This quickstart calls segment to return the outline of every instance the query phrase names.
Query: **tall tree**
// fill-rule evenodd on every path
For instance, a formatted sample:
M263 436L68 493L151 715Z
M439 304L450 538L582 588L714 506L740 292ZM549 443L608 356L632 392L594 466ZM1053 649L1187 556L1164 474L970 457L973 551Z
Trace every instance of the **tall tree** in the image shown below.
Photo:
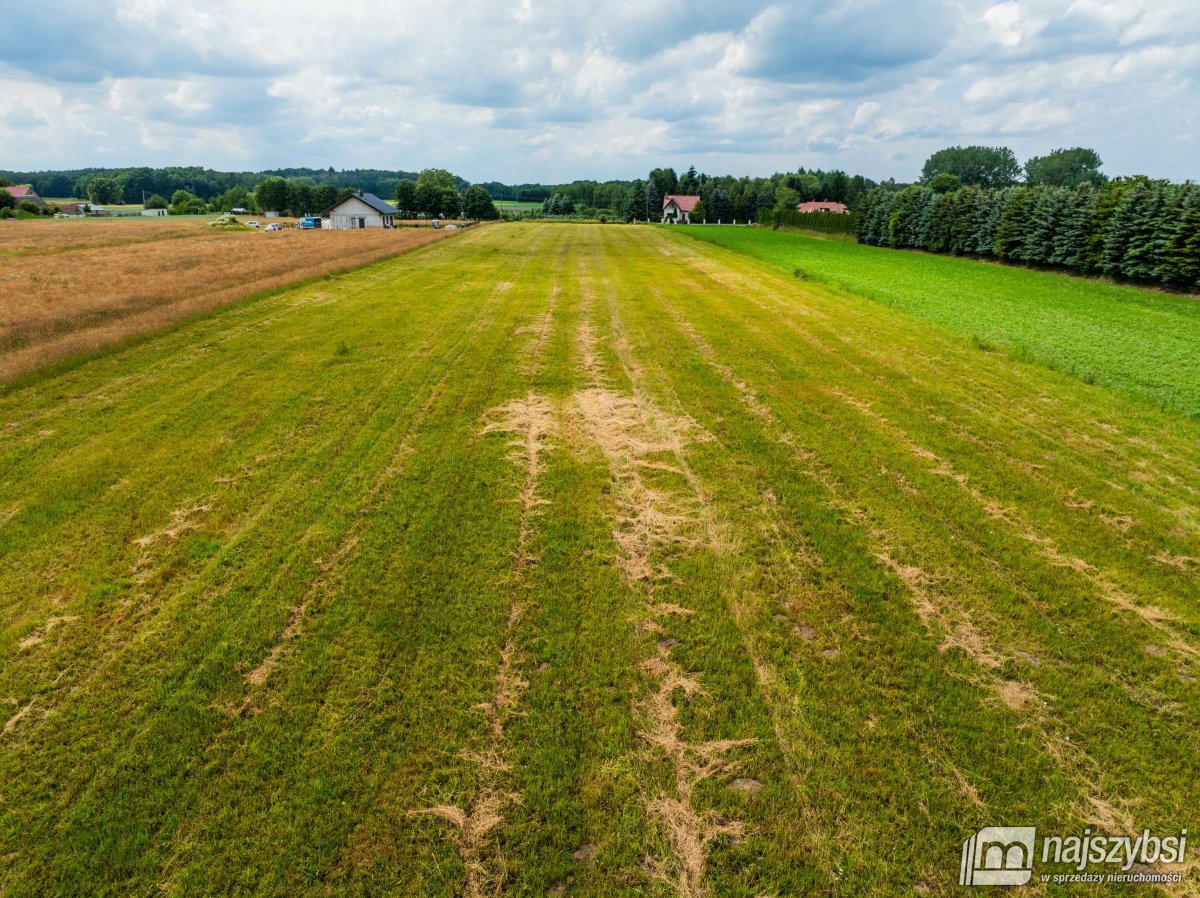
M88 185L88 199L94 204L111 204L121 202L123 198L120 187L115 179L104 177L98 177L91 180Z
M679 194L678 179L674 168L657 168L652 170L649 176L649 181L653 183L660 198L669 194Z
M639 179L634 181L624 211L626 221L644 220L647 206L646 183Z
M690 166L686 173L679 179L678 190L680 194L687 195L696 195L699 188L699 182L696 170L694 166Z
M1190 183L1183 186L1172 233L1162 253L1161 268L1161 279L1168 285L1179 289L1200 290L1200 187Z
M1021 169L1012 150L1006 147L969 146L944 148L932 154L923 167L922 180L928 182L938 175L944 173L956 175L964 185L972 185L984 187L1005 187L1015 184Z
M461 204L462 214L465 218L479 220L493 220L500 217L491 197L485 189L478 185L472 185L461 193Z
M1025 163L1025 181L1031 186L1076 187L1084 184L1099 185L1105 180L1100 171L1102 161L1097 152L1088 148L1076 147L1068 149L1058 149L1044 156L1034 156Z
M716 188L712 193L712 205L709 211L709 218L713 218L722 223L729 223L733 218L733 207L728 192L720 188Z
M1064 204L1057 230L1052 237L1052 248L1048 260L1049 264L1075 268L1080 267L1081 258L1086 242L1092 211L1095 205L1095 189L1089 184L1084 184L1070 192Z
M397 182L395 190L395 197L396 207L404 217L413 217L416 213L416 182L408 179L403 179Z
M255 190L255 195L258 206L263 212L273 211L282 212L288 208L289 197L288 192L288 183L283 177L270 177L259 183Z
M1015 187L1003 192L1003 210L996 232L994 247L994 252L997 257L1003 259L1019 259L1028 233L1028 227L1032 203L1036 200L1036 192L1025 187Z

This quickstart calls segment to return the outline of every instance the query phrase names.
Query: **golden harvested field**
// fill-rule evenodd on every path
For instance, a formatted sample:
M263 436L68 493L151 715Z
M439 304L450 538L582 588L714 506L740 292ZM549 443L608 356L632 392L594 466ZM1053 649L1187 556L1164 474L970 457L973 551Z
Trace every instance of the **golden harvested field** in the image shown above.
M201 313L246 296L401 253L442 238L448 232L431 230L372 230L353 232L220 232L207 228L202 221L63 222L15 222L0 229L0 383L44 366Z

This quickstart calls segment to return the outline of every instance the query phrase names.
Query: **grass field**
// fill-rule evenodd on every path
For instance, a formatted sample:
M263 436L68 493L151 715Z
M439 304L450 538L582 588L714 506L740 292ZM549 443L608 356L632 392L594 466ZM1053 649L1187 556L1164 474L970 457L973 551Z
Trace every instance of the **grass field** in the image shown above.
M97 349L257 293L403 252L440 238L446 231L369 229L361 232L221 232L194 220L162 219L7 222L0 230L0 281L6 286L0 297L0 384L54 362Z
M542 206L541 202L506 200L493 200L494 204L500 211L518 211L541 210Z
M658 228L537 224L487 227L354 272L234 306L0 397L0 783L0 894L28 895L403 895L758 896L956 895L960 844L981 825L1023 824L1060 834L1194 827L1200 800L1200 424L993 352L926 321ZM1033 887L1030 894L1162 895L1153 887ZM1167 894L1197 895L1196 862Z
M144 208L143 203L120 203L116 204L106 203L103 204L97 203L98 205L111 212L115 213L136 212L140 213ZM55 198L43 198L47 204L61 206L73 203L91 203L86 197L82 198L74 197L57 197Z
M959 333L975 337L983 348L1000 347L1017 355L1072 373L1089 383L1099 383L1195 418L1200 418L1200 299L958 258L869 247L850 242L761 229L689 228L678 232L765 260L802 278L811 278L926 318Z

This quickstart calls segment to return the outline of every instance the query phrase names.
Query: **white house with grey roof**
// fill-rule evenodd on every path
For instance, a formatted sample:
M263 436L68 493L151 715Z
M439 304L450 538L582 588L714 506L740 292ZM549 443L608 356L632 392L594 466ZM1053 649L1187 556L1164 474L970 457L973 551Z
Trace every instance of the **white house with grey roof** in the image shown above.
M372 228L392 228L394 217L399 214L397 209L370 193L359 192L350 195L336 203L322 213L323 227L337 230Z

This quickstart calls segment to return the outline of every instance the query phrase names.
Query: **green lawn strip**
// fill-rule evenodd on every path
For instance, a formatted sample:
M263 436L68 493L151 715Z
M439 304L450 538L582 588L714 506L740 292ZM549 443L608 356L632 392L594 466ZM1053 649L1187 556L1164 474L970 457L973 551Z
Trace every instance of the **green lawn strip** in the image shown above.
M540 558L530 577L529 612L524 622L522 652L528 663L522 672L530 683L521 714L513 719L509 732L515 773L524 799L497 831L507 864L512 894L545 894L560 883L573 895L608 896L640 894L647 885L638 860L650 849L651 838L638 771L630 759L644 750L633 719L632 697L642 689L633 624L640 602L622 583L613 563L611 521L601 500L609 485L609 473L601 458L579 460L566 447L549 453L541 491L548 503L540 513L534 549Z
M212 871L232 869L264 894L297 894L334 882L345 893L372 894L399 881L410 894L453 894L462 875L449 824L432 817L408 818L408 812L446 802L466 805L477 785L460 751L477 750L487 724L476 705L491 694L503 631L512 524L505 499L509 466L501 448L494 455L477 441L483 411L511 381L507 352L522 308L538 285L530 271L528 291L520 277L502 299L501 318L470 343L421 429L392 497L375 512L341 588L311 614L312 629L298 639L295 660L270 683L271 702L238 736L236 749L215 776L231 786L248 777L263 784L228 809L216 801L204 801L181 838L178 881L205 893L221 893L229 884ZM289 846L282 854L266 856L255 846L266 842ZM273 797L291 810L278 818L267 809ZM290 759L282 772L273 773L273 756L283 753ZM240 843L223 846L221 834L231 830L242 835ZM299 869L287 860L298 855L307 859ZM298 832L294 819L308 822Z
M539 509L530 549L537 562L527 568L528 609L518 631L522 675L530 685L507 729L513 768L523 799L496 830L497 843L507 861L508 891L518 894L545 894L559 884L572 894L602 896L634 894L646 886L638 859L648 848L651 834L630 756L639 749L631 702L641 683L632 617L640 610L638 598L623 585L613 564L612 523L605 496L610 492L610 473L598 451L586 449L570 426L570 395L586 384L575 362L582 289L577 262L587 243L576 229L555 229L564 237L553 261L559 293L542 364L529 375L530 387L550 398L562 422L545 455L538 493L546 504Z
M853 376L832 368L821 372L820 377L814 380L804 369L797 373L796 377L807 378L811 383L796 400L805 402L811 408L828 408L827 416L845 417L847 413L852 417L860 417L862 426L873 426L873 416L851 408L842 410L836 399L830 399L829 390L840 387L859 390L865 394L884 391L887 387L876 375L856 384L846 379ZM780 337L765 327L754 328L753 341L756 347L779 346L782 353L795 342ZM942 492L945 496L938 501L953 503L967 496L966 492L955 485L948 491L938 486L937 479L953 484L949 478L938 477L933 480L927 480L926 491ZM1152 601L1169 597L1175 584L1171 579L1163 577L1155 588L1141 593ZM891 416L903 416L909 413L909 405L902 398L877 405ZM896 439L894 427L878 425L878 429L882 429L880 454L885 458L889 446L901 441ZM1111 530L1094 522L1089 532L1102 541L1108 538ZM915 476L927 478L931 468L931 464L925 463L909 468ZM1013 552L1028 554L1029 548L1036 548L1023 539L1014 544ZM713 341L723 355L730 352L721 342L724 335L717 335ZM769 375L777 381L780 377L779 366L769 368ZM904 452L888 461L908 464ZM1040 527L1044 510L1038 509L1036 515L1030 515ZM927 435L936 435L936 429L927 424ZM1087 584L1076 582L1076 589L1088 590ZM970 510L975 500L963 504L964 510ZM963 458L968 458L967 448L959 447ZM1028 514L1028 507L1018 506L1019 513ZM1146 568L1155 573L1163 569L1158 566ZM1053 512L1063 510L1051 505L1046 511ZM1025 497L1017 493L1017 498L1025 502ZM915 415L912 420L921 420L921 415ZM916 490L915 495L920 496L922 490ZM980 477L986 464L982 463ZM822 393L813 393L814 387Z
M972 428L1010 446L1016 463L1026 467L1044 462L1044 449L1027 458L1021 457L1022 445L1011 437L1017 432L1048 443L1068 443L1076 454L1102 460L1106 467L1123 458L1131 468L1152 457L1163 474L1189 481L1200 475L1200 455L1196 450L1196 423L1175 416L1156 414L1137 401L1116 397L1101 388L1080 392L1076 380L1065 375L1047 376L1044 368L996 359L994 364L969 364L972 376L963 378L962 359L981 353L972 343L944 336L935 354L913 342L944 332L934 326L922 329L902 325L907 315L880 316L876 305L849 292L809 282L804 286L811 301L803 307L780 306L776 296L795 282L758 260L715 247L699 257L695 252L701 244L680 237L671 240L670 256L685 255L692 271L699 274L712 264L707 255L726 263L712 276L763 303L774 305L782 316L806 323L837 313L838 327L825 329L824 345L842 343L851 346L860 358L882 361L889 380L907 391L920 389L925 381L934 384L938 415L957 417L970 416ZM1165 497L1156 483L1141 482L1137 491L1153 502ZM1109 412L1122 409L1123 432L1118 434ZM998 408L992 397L1003 393L1007 408ZM1048 405L1055 407L1053 417L1045 415ZM736 277L725 266L741 272ZM850 308L861 314L848 315Z
M136 421L95 436L96 455L111 460L112 468L78 465L82 476L71 478L69 465L61 478L41 484L50 494L26 499L32 508L90 492L92 500L41 533L29 528L25 533L39 544L8 556L5 593L16 599L38 592L55 602L54 614L78 618L49 638L27 656L36 667L25 687L50 682L67 667L80 674L82 660L115 647L96 636L123 623L146 627L162 592L169 588L181 594L190 578L223 571L256 539L279 540L278 527L288 529L294 505L312 490L311 480L346 448L346 432L379 412L390 390L395 403L414 385L398 380L419 350L399 342L401 367L387 361L378 344L352 358L340 357L321 328L303 351L293 345L295 372L320 371L317 384L287 377L283 395L255 388L249 397L233 391L215 399L187 421ZM25 656L13 642L44 626L45 608L28 602L28 612L14 620L4 681L26 669ZM142 549L132 541L172 525L171 510L207 504L211 510L195 515L197 529ZM139 458L131 448L148 442L146 431L156 432L151 455ZM191 381L164 385L163 394L192 390ZM277 543L288 553L297 550L291 534ZM463 316L471 307L462 300L446 306ZM133 402L122 411L135 420L143 406ZM412 318L404 316L398 334L407 332ZM129 442L112 450L105 445L120 438ZM426 340L418 352L425 357L431 344ZM189 451L195 454L188 464L180 463ZM379 427L389 423L385 408ZM234 483L213 482L233 476Z
M736 522L740 550L736 576L726 576L728 603L746 606L745 638L759 647L791 702L778 708L780 732L804 734L805 742L792 755L801 800L790 812L803 823L814 864L807 874L828 889L845 876L848 895L887 881L894 887L912 888L926 871L940 877L940 850L952 866L959 831L979 812L963 797L950 771L951 762L976 781L979 772L995 772L988 798L1044 810L1070 786L1038 753L1034 737L1014 731L1012 716L970 685L974 666L956 654L941 654L909 609L900 587L874 563L858 524L830 506L822 488L804 474L793 454L761 434L761 422L747 414L729 387L668 336L671 326L655 302L630 303L640 311L643 346L659 346L654 367L681 404L717 436L717 442L696 447L696 465L723 513ZM807 588L783 567L788 551L763 526L762 493L769 489L779 500L779 514L789 530L808 536L816 558L802 566ZM885 842L891 827L930 827L930 816L942 829L927 845L907 841L911 864L894 857L895 843L884 858L869 848ZM766 825L786 826L790 815L778 810L766 815ZM792 626L810 627L810 643L799 637ZM725 874L736 880L741 866L732 863ZM1022 789L1039 794L1037 799L1023 798ZM990 738L978 746L981 731ZM668 294L662 302L680 302Z
M801 270L808 277L830 283L934 321L960 333L973 335L1081 377L1100 382L1191 417L1200 416L1200 361L1193 349L1200 340L1200 304L1189 298L1060 275L943 256L902 252L763 229L679 229L689 237L719 244L759 257L786 271Z
M285 564L282 579L275 579L275 565L283 562L283 558L268 564L261 570L247 570L242 576L249 576L261 582L237 583L235 588L223 594L226 607L221 609L227 616L230 612L243 618L247 615L240 607L247 597L264 594L276 598L279 610L268 613L277 620L287 615L288 596L301 592L314 575L314 557L321 557L328 548L332 548L338 527L335 496L344 494L351 483L369 481L372 474L370 465L364 465L364 460L355 453L348 453L348 464L328 472L328 485L335 491L332 496L313 491L311 484L305 484L311 511L297 515L301 508L280 509L281 513L288 512L302 524L289 533L284 522L284 538L293 540L301 547L291 549L294 560ZM231 658L229 664L222 664L219 659L209 664L201 664L200 669L209 675L196 676L189 665L195 660L189 657L186 641L189 630L185 628L171 634L171 628L165 628L164 637L184 641L185 645L167 653L175 663L174 673L167 674L169 683L171 677L183 677L185 681L199 679L201 683L192 682L192 688L204 692L212 689L212 671L223 672L224 681L240 681L240 675L236 670L236 658ZM244 633L259 642L273 638L270 634L278 633L283 625L261 620L249 622ZM245 647L243 657L252 664L261 656L263 650L252 644ZM220 633L223 625L227 632L232 627L240 626L242 622L232 623L220 618L212 630L204 633L208 636ZM348 514L353 511L353 504L359 494L352 490L343 500ZM212 648L204 649L210 642L203 639L193 645L192 651L210 652ZM111 691L112 698L120 697L120 704L127 705L130 699L128 694L122 696L118 691ZM385 446L386 453L378 460L383 464L394 451L395 446ZM200 714L202 724L211 727L214 722L211 715ZM231 647L219 642L218 653L228 656ZM271 520L260 522L264 526L282 524L284 520ZM322 501L327 502L334 497L334 508L322 508ZM129 658L122 658L122 666L136 668ZM167 692L172 696L188 690L173 688ZM321 521L322 513L334 519L326 524ZM302 538L315 532L320 536L307 541ZM168 725L182 716L177 714L165 721ZM398 371L397 375L402 378L411 372ZM178 663L181 656L186 659L181 668ZM161 735L149 730L150 737ZM391 410L390 415L394 418L397 411ZM143 670L137 678L145 678ZM172 682L173 687L185 685ZM451 360L443 358L443 365ZM107 684L110 691L113 684ZM136 838L136 832L129 837ZM368 432L375 428L367 427Z
M839 409L816 412L827 399L798 384L815 377L821 381L841 373L827 366L815 373L811 364L788 368L782 360L796 343L773 343L757 335L754 360L763 367L751 375L748 363L737 365L738 373L752 383L774 380L777 412L790 431L809 437L829 428L831 441L822 457L860 461L842 476L859 490L865 508L920 549L919 565L944 556L961 600L973 596L996 602L1010 596L991 618L998 624L1016 624L1002 629L999 644L1017 646L1035 634L1054 650L1053 666L1028 668L1019 672L1061 699L1060 712L1076 742L1092 752L1115 789L1132 782L1149 815L1170 825L1188 799L1177 795L1175 771L1196 769L1196 757L1182 736L1194 724L1195 688L1179 678L1174 664L1141 651L1145 635L1093 598L1063 569L1050 569L1023 546L996 534L969 504L963 504L944 478L929 479L890 446L888 433L878 434L873 442L862 420L839 428ZM1020 601L1031 594L1039 599L1038 615L1026 608L1023 622ZM900 529L915 509L927 519L916 528ZM1021 573L1016 592L1004 583L1011 569ZM974 553L996 562L994 570L970 561ZM940 535L928 532L941 518L950 529ZM720 314L729 304L707 303L709 314ZM1152 699L1157 693L1168 707L1156 707ZM714 335L735 329L728 320ZM1143 735L1137 742L1129 740L1129 731ZM854 452L837 451L837 447L854 446ZM898 482L917 489L899 490ZM877 474L881 461L889 470ZM957 542L963 550L947 552ZM1131 692L1119 687L1118 676ZM722 350L722 358L737 358Z
M1076 433L1068 422L1060 423L1057 402L1030 424L1009 426L1019 415L1009 411L1024 395L1011 387L988 392L988 412L971 418L960 431L946 425L949 407L944 395L968 391L993 369L990 378L1020 365L1004 358L981 357L952 343L938 347L944 370L936 381L904 369L910 356L927 356L932 347L916 343L921 326L904 331L875 314L871 327L879 336L868 351L866 340L840 344L828 334L841 329L799 314L788 314L789 305L774 296L768 303L782 314L763 318L748 340L771 339L782 321L792 331L818 334L831 359L853 355L855 366L876 380L871 390L880 400L877 411L917 434L917 444L948 460L991 498L1036 509L1039 533L1092 563L1120 571L1123 584L1134 594L1164 594L1171 609L1193 621L1196 608L1182 599L1193 591L1199 571L1164 563L1163 558L1200 556L1200 546L1194 533L1179 527L1197 516L1196 504L1181 487L1200 458L1194 447L1200 431L1194 423L1158 414L1129 401L1107 402L1102 394L1092 395L1050 374L1032 388L1039 395L1048 394L1084 413L1100 437ZM1140 434L1114 464L1110 429ZM1144 450L1159 443L1179 450L1175 464ZM855 327L856 320L848 300L843 300L845 331ZM1098 451L1078 452L1077 436L1100 446ZM873 364L862 356L868 352L880 358Z
M995 354L950 334L935 325L923 329L904 323L911 320L906 313L881 317L877 305L849 291L812 282L803 284L810 302L800 307L779 307L777 295L797 283L764 261L714 246L697 256L701 244L675 236L663 253L683 254L689 263L699 262L701 272L713 259L726 263L719 268L722 280L802 321L837 318L838 327L826 330L826 338L849 344L861 358L886 359L892 375L912 387L929 380L936 384L941 405L951 411L968 411L1001 428L1000 439L1010 430L1041 432L1049 420L1055 422L1055 436L1071 435L1077 452L1101 456L1110 464L1114 455L1132 461L1152 456L1163 470L1176 476L1194 478L1200 471L1200 458L1195 447L1196 424L1174 415L1155 414L1138 401L1116 396L1102 388L1079 392L1076 379L1065 375L1048 376L1041 365L1013 364L1000 357L992 364L971 365L972 379L962 380L960 360L980 354L991 359ZM1009 409L997 409L991 399L999 391L1007 396ZM1110 414L1115 410L1121 414L1124 432L1115 432ZM937 353L930 353L927 342L942 333ZM1153 434L1157 445L1147 446L1144 437ZM1055 416L1046 418L1047 405L1054 406Z
M383 329L373 328L351 281L344 301L296 312L286 297L227 311L218 353L210 353L220 321L197 321L197 334L165 334L162 345L121 353L121 387L103 387L106 365L99 362L59 378L59 386L32 387L0 401L9 414L26 409L53 433L34 448L14 441L5 457L15 475L0 488L0 507L8 501L16 512L0 530L0 546L11 554L24 538L42 542L46 551L54 550L55 571L73 540L89 546L88 562L105 535L119 526L119 551L130 552L128 541L156 528L176 506L148 503L144 486L192 482L198 495L211 489L212 473L236 477L262 468L282 448L294 449L300 429L321 425L323 416L337 412L328 408L327 383L340 377L342 367L359 377L379 376L362 369L364 350L370 364L384 364L379 350L406 345L410 331L428 316L428 305L383 299L377 309L388 316ZM329 328L352 327L364 321L356 346L328 339ZM102 504L85 515L65 513L90 498ZM113 490L135 494L128 509L112 501ZM75 408L64 421L46 414L64 404ZM119 525L103 517L105 511L128 518ZM46 558L28 561L33 569L50 567ZM322 373L320 378L297 377L313 367ZM341 404L363 402L358 396L346 396ZM181 464L181 452L191 453L191 464ZM181 368L174 362L182 355L190 364ZM350 417L362 414L355 404Z

